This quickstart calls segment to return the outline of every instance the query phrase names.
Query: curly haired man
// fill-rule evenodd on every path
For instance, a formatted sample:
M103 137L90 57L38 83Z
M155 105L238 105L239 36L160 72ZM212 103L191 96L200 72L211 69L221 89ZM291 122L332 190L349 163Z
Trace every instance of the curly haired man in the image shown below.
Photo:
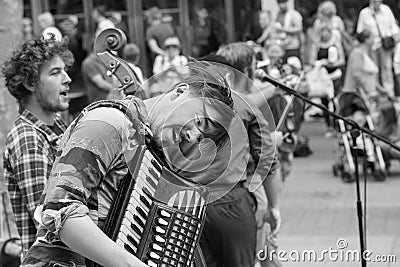
M10 59L3 64L2 69L9 92L17 101L19 105L19 116L14 123L6 138L6 145L4 155L4 172L19 234L22 242L22 251L24 255L35 240L37 230L34 219L34 211L37 206L51 169L61 134L65 131L66 125L56 116L57 112L68 110L69 105L68 94L71 80L67 73L67 67L71 66L74 61L72 53L67 49L67 44L65 40L58 42L54 38L46 39L41 37L36 39L26 41L14 52Z

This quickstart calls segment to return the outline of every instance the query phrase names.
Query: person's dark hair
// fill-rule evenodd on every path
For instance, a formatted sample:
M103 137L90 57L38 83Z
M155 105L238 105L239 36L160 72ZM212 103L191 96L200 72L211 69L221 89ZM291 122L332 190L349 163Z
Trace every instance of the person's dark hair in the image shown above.
M140 49L136 44L132 43L129 43L125 45L125 46L122 50L122 58L136 65L139 63L140 57Z
M358 33L357 33L356 37L357 39L360 43L364 43L369 37L370 39L371 33L369 30L363 30L362 32Z
M55 41L54 37L50 39L44 39L42 36L37 38L28 40L23 43L14 51L10 59L5 62L1 67L1 70L5 78L7 88L12 96L16 98L20 106L20 111L22 111L27 99L29 98L32 93L24 85L35 86L39 83L40 72L43 65L44 65L56 56L58 56L64 61L65 65L69 67L73 65L74 61L73 55L68 49L68 39L64 38L61 42Z
M231 121L235 115L233 108L233 100L231 95L231 91L227 82L223 76L218 73L218 71L211 71L210 67L196 61L196 62L188 62L189 71L188 75L184 75L180 82L185 83L189 85L190 94L194 97L200 97L204 99L204 105L206 101L213 106L214 109L222 116L224 121L219 122L206 117L206 122L210 124L215 130L207 132L203 132L204 138L209 138L214 141L217 148L222 148L229 138L227 130L229 127Z
M220 47L216 54L224 57L230 64L232 66L236 69L244 73L246 69L250 67L255 56L255 54L254 50L249 47L246 43L242 42L234 42L236 43L231 43Z
M105 5L101 5L97 6L93 9L97 10L97 11L101 16L106 17L107 17L106 10L107 12L107 9Z

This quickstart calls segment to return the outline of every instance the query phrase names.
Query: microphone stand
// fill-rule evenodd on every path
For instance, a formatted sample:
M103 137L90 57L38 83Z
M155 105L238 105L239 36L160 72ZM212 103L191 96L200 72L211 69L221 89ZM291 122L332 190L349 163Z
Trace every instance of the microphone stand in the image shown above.
M306 97L302 95L298 92L292 89L286 85L264 73L261 79L272 84L277 87L285 91L291 95L299 98L305 102L320 109L328 114L332 117L338 120L342 120L343 122L351 127L351 133L353 145L355 168L356 189L357 195L356 205L358 221L359 233L360 244L361 258L361 266L366 267L367 265L364 256L366 249L366 239L364 235L364 228L362 204L361 200L360 191L360 182L358 170L358 153L359 149L356 143L356 138L361 134L366 133L371 136L395 149L395 150L400 151L400 147L397 146L391 142L368 129L360 126L355 122L333 112L329 110L324 106L320 104L315 103Z

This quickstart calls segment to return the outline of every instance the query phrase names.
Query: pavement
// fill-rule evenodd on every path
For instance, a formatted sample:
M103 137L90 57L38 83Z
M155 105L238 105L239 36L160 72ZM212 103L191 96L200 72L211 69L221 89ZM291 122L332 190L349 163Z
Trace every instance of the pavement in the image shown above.
M283 250L281 258L288 261L283 262L283 266L307 267L312 266L361 266L361 262L357 261L357 256L353 256L352 251L360 248L359 232L356 208L356 183L343 183L341 179L333 176L332 165L335 161L335 147L337 142L335 138L324 139L325 125L321 122L305 122L302 127L301 134L309 136L311 149L314 153L308 157L294 159L293 171L284 186L281 198L281 209L283 224L278 238L279 250ZM400 164L392 161L391 174L384 182L374 181L372 177L367 177L366 189L367 217L366 231L367 235L366 248L372 253L367 255L371 260L366 266L391 267L400 266ZM360 183L363 204L365 182ZM315 253L310 256L306 253ZM315 252L303 252L307 250ZM303 253L306 259L302 259Z

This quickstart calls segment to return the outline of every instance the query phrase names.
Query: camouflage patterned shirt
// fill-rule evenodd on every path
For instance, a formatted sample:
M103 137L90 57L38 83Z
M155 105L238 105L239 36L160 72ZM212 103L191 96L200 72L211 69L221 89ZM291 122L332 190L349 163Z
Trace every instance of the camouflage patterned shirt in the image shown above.
M134 124L138 120L130 121L125 114L118 109L106 107L99 107L87 112L76 124L72 123L65 133L60 145L57 157L41 200L42 205L36 210L35 218L40 217L41 221L36 241L25 257L21 266L85 266L85 259L78 254L73 252L60 240L59 232L67 218L74 218L88 215L101 229L104 224L109 210L123 177L127 174L127 165L125 159L128 150L135 153L140 141L139 126ZM129 108L136 119L147 114L143 102L137 99L131 101L121 100L121 103L129 104Z

